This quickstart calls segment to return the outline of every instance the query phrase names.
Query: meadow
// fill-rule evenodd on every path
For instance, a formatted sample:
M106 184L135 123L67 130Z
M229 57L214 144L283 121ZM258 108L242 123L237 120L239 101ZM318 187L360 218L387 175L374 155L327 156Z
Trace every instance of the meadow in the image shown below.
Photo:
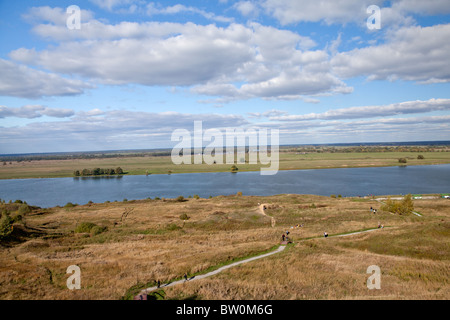
M260 299L268 300L307 299L449 299L450 260L450 200L441 198L414 200L415 211L420 212L421 217L412 214L400 215L382 211L380 203L372 198L346 198L288 194L265 197L237 195L209 198L127 200L123 202L99 203L42 209L35 207L18 217L21 204L1 204L2 211L7 210L15 222L12 234L0 242L0 299L131 299L143 289L154 285L158 279L163 283L181 279L185 272L190 276L201 274L232 262L276 249L284 232L289 230L292 243L282 252L269 257L236 266L214 276L159 290L153 297L168 299ZM67 277L66 270L72 264L81 268L81 290L69 290L66 285ZM370 275L365 272L371 264L381 268L381 289L368 290L366 283ZM332 236L369 229L378 230L345 237ZM260 206L263 202L267 206L266 215L261 215ZM83 229L90 223L98 228ZM378 212L373 214L369 207L377 208ZM327 232L331 237L323 238L323 232ZM385 228L377 228L380 222Z
M126 174L131 175L210 172L229 172L232 164L215 164L211 165L205 164L183 164L177 165L173 163L170 156L161 156L143 155L130 157L125 156L119 157L76 159L47 159L20 161L4 161L0 168L0 179L43 178L72 177L75 170L102 168L115 168L120 166ZM288 150L282 150L279 154L279 170L319 169L330 168L371 167L398 166L400 157L406 159L406 165L426 165L450 163L450 152L420 151L409 151L373 152L369 150L365 152L295 152ZM257 164L248 164L248 153L244 164L236 163L239 172L252 171L259 171L261 167L269 167L269 165L262 165L258 159ZM425 159L417 159L420 154Z

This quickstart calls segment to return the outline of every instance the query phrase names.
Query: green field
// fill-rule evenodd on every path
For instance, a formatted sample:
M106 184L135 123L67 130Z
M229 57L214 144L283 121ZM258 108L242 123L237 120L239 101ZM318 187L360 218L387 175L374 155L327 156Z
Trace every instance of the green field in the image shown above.
M129 175L157 174L207 172L229 172L232 164L187 164L177 165L173 163L170 156L152 156L147 155L136 157L97 158L87 159L49 160L5 161L0 167L0 179L25 178L43 178L72 177L75 170L102 168L115 168L119 166ZM399 163L398 159L404 157L407 161L406 165L427 165L450 163L450 152L420 152L399 151L395 152L327 152L319 153L279 152L279 170L319 169L328 168L373 167L405 165ZM258 160L258 164L237 164L238 172L249 171L259 171L261 167L269 167L269 165L261 165ZM424 159L417 159L419 154L423 155Z

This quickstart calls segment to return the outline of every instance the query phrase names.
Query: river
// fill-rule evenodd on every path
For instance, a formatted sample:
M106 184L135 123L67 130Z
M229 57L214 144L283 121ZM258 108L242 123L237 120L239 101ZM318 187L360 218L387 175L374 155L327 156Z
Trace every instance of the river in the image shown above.
M240 191L245 195L265 196L279 194L311 194L328 196L332 194L346 196L387 195L441 193L450 193L450 164L437 165L324 169L279 171L276 175L260 175L260 171L232 173L225 172L217 173L200 173L148 175L141 175L114 177L16 179L0 180L0 198L6 201L20 199L31 205L43 207L62 206L69 202L80 204L85 204L89 201L97 202L130 200L160 197L161 198L175 198L181 195L186 198L196 194L203 198L214 196L235 194Z

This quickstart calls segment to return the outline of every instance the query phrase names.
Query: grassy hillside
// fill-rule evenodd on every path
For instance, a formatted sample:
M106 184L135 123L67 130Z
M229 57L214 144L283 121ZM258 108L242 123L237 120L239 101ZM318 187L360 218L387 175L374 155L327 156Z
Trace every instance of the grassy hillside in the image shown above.
M166 298L229 299L449 299L450 219L450 201L446 199L414 200L415 209L424 215L420 217L411 214L401 216L381 211L379 203L374 200L358 198L334 198L306 195L281 195L269 197L236 196L215 197L211 199L187 199L183 202L172 199L131 201L45 209L31 208L31 212L19 214L20 204L2 204L2 211L7 210L14 221L13 233L6 239L1 240L0 253L0 299L130 299L142 289L154 285L158 279L163 283L181 278L184 273L191 275L202 273L233 261L272 250L279 244L283 232L289 229L294 243L281 253L229 269L213 277L167 288L164 293ZM368 265L378 265L382 272L381 290L369 290L366 285ZM81 269L81 289L72 291L66 288L67 277L66 270L69 265L78 265ZM377 227L380 222L386 227L373 232L345 237L322 238L323 231L333 235ZM266 216L261 215L259 203L267 203ZM377 214L371 214L370 206L379 209ZM271 217L275 219L276 225L271 227ZM294 228L298 224L304 224L302 228Z

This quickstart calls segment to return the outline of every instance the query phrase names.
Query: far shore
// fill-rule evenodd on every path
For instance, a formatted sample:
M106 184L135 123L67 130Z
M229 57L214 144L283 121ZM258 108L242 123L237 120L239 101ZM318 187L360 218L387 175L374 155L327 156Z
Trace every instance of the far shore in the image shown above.
M4 162L0 167L0 179L56 178L75 177L74 171L80 171L86 168L91 170L95 168L110 168L121 167L126 175L141 175L195 173L231 172L231 164L185 164L177 165L173 163L170 156L144 156L140 157L96 158L87 159L43 160L13 161ZM450 164L450 152L426 152L408 151L400 152L386 152L310 153L303 154L292 152L280 152L278 171L320 169L355 168L406 166ZM267 168L271 165L255 164L249 164L247 158L245 163L235 163L238 168L237 173L258 171L262 168ZM118 177L118 175L101 175L97 176L79 176L79 178L90 177ZM407 163L398 161L403 158ZM423 157L419 159L419 155Z

